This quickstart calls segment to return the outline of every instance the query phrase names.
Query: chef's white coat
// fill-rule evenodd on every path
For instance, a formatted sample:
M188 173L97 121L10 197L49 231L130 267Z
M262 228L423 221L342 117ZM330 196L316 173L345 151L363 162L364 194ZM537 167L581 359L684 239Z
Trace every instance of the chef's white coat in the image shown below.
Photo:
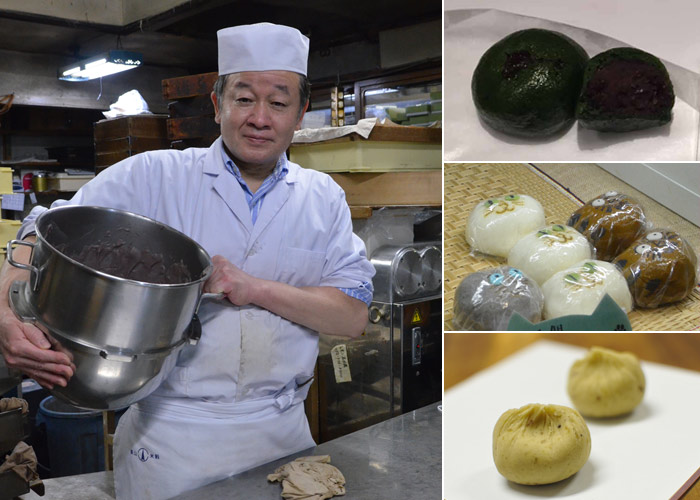
M307 395L318 351L318 334L255 306L236 307L227 302L205 302L199 308L203 336L197 346L186 346L180 353L171 374L151 396L134 406L121 418L115 444L115 480L118 498L165 498L314 445L301 403ZM366 259L364 244L352 231L350 213L342 190L328 175L287 162L288 173L266 196L254 225L241 185L225 168L220 137L210 148L153 151L134 156L107 169L82 188L70 201L58 201L54 205L74 204L103 206L126 210L164 222L194 239L211 255L221 255L250 275L296 286L328 286L353 289L371 280L375 269ZM35 209L21 226L20 237L33 230L33 222L42 209Z

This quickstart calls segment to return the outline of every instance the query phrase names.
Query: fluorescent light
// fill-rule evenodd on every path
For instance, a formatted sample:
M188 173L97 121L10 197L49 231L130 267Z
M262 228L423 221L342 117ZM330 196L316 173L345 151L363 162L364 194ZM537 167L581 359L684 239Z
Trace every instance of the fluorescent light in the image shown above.
M80 70L81 69L80 66L76 66L63 71L62 74L64 76L69 76L77 74Z
M133 69L142 65L142 56L140 53L120 50L113 50L95 57L90 58L83 61L66 66L58 69L58 78L62 80L71 81L84 81L109 75L128 70Z
M107 59L106 58L102 58L95 61L85 63L85 70L92 69L93 69L107 63Z

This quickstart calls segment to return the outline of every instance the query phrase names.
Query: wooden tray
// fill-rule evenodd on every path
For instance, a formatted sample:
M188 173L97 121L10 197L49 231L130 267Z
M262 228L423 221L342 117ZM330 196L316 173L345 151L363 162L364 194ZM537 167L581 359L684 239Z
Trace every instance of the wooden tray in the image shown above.
M218 77L217 71L208 73L165 79L162 82L162 89L165 100L168 101L204 95L208 95L212 92L214 84Z
M149 138L167 138L166 123L167 115L133 115L135 116L122 117L98 121L94 126L94 138L96 142L103 139L112 139L130 136Z
M473 206L482 200L515 192L532 196L542 204L548 224L565 223L571 213L582 204L577 198L552 181L534 167L522 164L492 164L487 165L477 164L445 164L444 182L445 212L444 233L444 302L445 306L444 323L445 330L452 330L452 314L455 290L463 278L472 272L505 264L505 259L473 254L464 237L467 217ZM628 315L633 329L643 331L700 330L700 287L696 287L689 297L680 302L656 309L635 309ZM604 192L608 189L602 186L599 192Z

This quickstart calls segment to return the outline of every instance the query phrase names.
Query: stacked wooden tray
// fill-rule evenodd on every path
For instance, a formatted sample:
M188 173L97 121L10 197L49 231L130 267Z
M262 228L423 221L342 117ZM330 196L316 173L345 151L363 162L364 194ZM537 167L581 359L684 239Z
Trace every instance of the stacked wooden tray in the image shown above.
M171 147L167 135L166 125L167 115L140 115L128 116L98 121L94 126L95 158L95 165L96 173L124 159L139 153L152 150L165 149Z
M210 96L217 78L218 74L214 72L162 80L163 95L168 103L167 137L170 142L170 147L177 149L184 149L190 147L209 147L219 135L219 125L214 121L215 111Z

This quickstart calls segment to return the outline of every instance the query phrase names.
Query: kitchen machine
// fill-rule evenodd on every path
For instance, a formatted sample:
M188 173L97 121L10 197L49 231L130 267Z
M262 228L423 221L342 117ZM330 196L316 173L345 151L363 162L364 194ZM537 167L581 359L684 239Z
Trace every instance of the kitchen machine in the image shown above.
M442 248L438 241L398 245L388 245L377 248L369 258L376 270L374 281L374 297L369 309L369 325L359 339L345 339L327 336L321 337L318 371L320 419L319 440L326 441L440 400L442 391L441 352L442 299Z

